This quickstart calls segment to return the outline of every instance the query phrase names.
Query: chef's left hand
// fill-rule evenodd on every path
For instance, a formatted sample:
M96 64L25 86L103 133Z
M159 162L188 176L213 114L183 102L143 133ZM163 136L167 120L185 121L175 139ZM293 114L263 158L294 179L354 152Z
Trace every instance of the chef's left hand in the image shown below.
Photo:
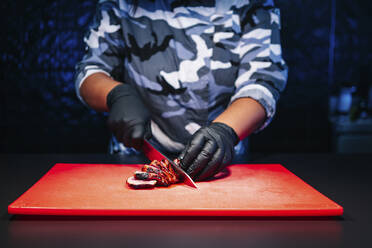
M239 142L239 138L233 129L224 123L215 122L206 127L200 128L192 137L179 157L181 163L181 167L195 180L200 181L211 177L220 171L231 162L234 154L234 146Z

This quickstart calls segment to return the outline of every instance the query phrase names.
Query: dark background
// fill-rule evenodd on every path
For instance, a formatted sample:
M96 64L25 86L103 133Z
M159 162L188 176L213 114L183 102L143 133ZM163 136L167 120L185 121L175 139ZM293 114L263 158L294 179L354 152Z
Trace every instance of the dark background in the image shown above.
M74 83L74 66L83 56L83 35L92 19L97 1L89 0L72 1L68 0L48 1L44 0L22 1L1 0L0 59L1 66L0 111L0 153L38 153L42 152L55 153L106 152L109 135L105 123L105 116L87 108L80 103L75 94ZM330 95L337 95L341 85L348 84L358 85L362 82L370 82L369 73L372 69L370 63L372 55L371 50L371 29L372 18L368 17L372 10L370 1L334 0L281 0L275 2L281 10L283 55L289 67L288 85L280 100L276 116L270 126L261 133L251 136L251 150L255 152L332 152L332 128L329 119L328 100ZM332 24L335 24L334 36L331 28Z

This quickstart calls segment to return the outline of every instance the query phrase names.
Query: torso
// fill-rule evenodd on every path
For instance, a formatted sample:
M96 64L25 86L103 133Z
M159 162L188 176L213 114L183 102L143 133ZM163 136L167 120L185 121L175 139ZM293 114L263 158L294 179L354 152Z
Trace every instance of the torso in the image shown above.
M234 49L241 35L239 15L237 14L238 8L230 1L189 1L189 6L177 6L177 1L141 1L134 15L130 10L131 6L120 0L122 26L124 41L126 45L125 64L123 80L135 85L152 114L154 137L167 149L181 150L184 144L199 127L207 124L211 121L226 108L235 89L234 82L237 76L239 61L239 53Z

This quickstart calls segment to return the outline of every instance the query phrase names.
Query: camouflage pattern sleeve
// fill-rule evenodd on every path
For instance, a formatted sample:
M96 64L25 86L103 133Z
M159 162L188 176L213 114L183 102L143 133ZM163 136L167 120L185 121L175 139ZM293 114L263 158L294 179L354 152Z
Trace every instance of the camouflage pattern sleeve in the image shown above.
M287 67L281 55L280 34L280 16L279 9L275 8L272 1L253 1L248 4L249 8L238 8L242 34L238 45L234 50L239 54L240 60L238 75L235 81L235 86L236 90L232 97L230 103L239 98L248 97L255 99L263 106L266 112L266 120L263 125L256 130L256 132L260 131L266 127L271 121L275 113L276 106L280 93L285 89L287 78Z
M122 81L122 77L123 63L125 55L125 47L124 40L122 36L121 23L119 13L120 13L118 1L100 0L97 6L97 10L92 23L88 31L84 37L85 49L85 53L81 61L75 67L76 72L75 77L75 87L78 98L85 104L85 103L81 97L79 90L82 83L87 77L94 73L100 72L104 73L118 81Z

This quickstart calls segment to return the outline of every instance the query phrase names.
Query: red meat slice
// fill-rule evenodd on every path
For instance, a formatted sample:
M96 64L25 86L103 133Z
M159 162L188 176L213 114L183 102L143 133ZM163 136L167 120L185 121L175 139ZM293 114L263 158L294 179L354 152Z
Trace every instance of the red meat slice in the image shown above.
M159 174L146 172L140 171L136 171L135 174L135 179L140 180L156 180L157 182L156 186L168 186L169 184L169 183L165 177L163 175Z
M156 185L157 181L155 180L151 180L147 181L143 180L138 180L134 178L136 177L129 177L127 180L127 184L132 188L137 189L152 188Z
M145 164L141 169L141 171L136 171L133 177L128 178L127 182L129 186L136 189L149 188L156 186L168 186L172 184L176 183L180 181L180 176L173 169L171 165L168 160L163 160L159 161L154 159L150 164ZM179 160L174 160L175 164L179 164Z

